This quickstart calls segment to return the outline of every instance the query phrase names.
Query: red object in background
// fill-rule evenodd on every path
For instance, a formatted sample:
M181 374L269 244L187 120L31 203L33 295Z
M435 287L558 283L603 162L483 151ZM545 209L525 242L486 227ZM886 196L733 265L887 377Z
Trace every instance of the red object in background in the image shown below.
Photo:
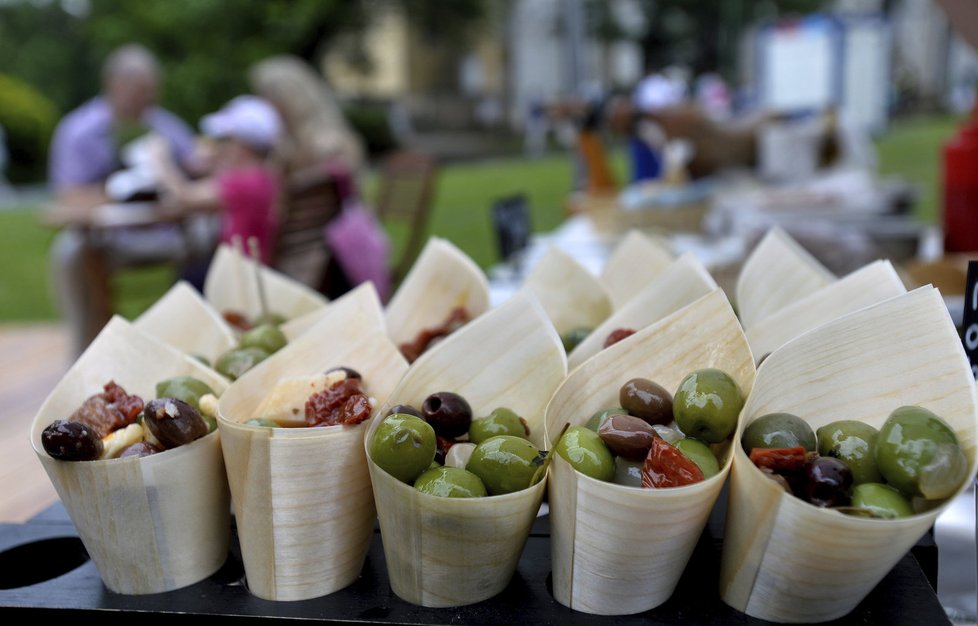
M945 252L969 252L978 251L978 102L968 120L945 145L943 151L943 219Z

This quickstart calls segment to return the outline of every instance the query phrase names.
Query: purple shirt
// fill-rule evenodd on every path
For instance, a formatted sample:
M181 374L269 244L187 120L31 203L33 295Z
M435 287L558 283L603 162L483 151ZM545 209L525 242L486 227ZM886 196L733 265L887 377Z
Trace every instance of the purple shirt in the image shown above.
M53 137L50 154L49 179L55 189L94 184L104 180L113 172L121 167L113 130L114 121L111 107L102 96L92 99L68 114L60 122ZM190 128L176 116L159 107L153 107L144 114L142 121L144 125L168 139L178 161L184 161L193 149L193 134Z

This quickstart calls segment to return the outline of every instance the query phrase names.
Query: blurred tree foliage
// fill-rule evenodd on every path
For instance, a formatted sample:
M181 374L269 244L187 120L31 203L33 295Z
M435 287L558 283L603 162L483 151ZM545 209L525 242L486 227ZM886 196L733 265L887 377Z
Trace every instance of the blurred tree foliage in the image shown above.
M162 104L192 123L247 88L246 74L248 66L272 54L291 53L314 63L327 50L341 42L340 51L370 65L359 46L359 36L378 13L397 6L405 7L408 18L426 32L454 37L467 35L483 16L485 0L444 1L440 0L173 0L146 2L127 0L31 0L0 3L0 72L17 76L47 95L62 113L71 109L98 92L100 63L111 49L128 42L142 43L157 54L166 72Z
M48 144L57 120L57 112L51 101L25 82L10 76L0 74L0 126L4 129L6 146L9 157L9 164L4 175L10 181L16 183L28 182L40 178L43 174Z

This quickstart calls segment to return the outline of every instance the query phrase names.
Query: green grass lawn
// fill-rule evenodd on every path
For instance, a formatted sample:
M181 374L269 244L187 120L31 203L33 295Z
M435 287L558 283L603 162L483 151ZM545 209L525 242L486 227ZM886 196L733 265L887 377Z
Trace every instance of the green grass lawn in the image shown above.
M555 155L536 160L515 159L445 166L440 173L430 225L430 233L449 239L468 253L483 268L496 263L497 255L489 208L495 200L517 193L526 193L530 204L532 225L535 231L547 231L556 227L565 218L564 205L570 186L571 166L565 155ZM54 233L38 225L35 206L18 210L0 211L0 320L43 320L56 318L48 283L47 253ZM919 191L918 216L933 221L937 215L940 147L953 133L957 123L952 117L898 120L878 143L880 171L882 175L901 175L917 185ZM131 317L142 311L167 288L174 278L169 271L157 269L123 273L114 285L122 313ZM406 231L402 224L389 224L395 255L402 247ZM616 155L613 165L620 180L624 180L625 164L621 155Z

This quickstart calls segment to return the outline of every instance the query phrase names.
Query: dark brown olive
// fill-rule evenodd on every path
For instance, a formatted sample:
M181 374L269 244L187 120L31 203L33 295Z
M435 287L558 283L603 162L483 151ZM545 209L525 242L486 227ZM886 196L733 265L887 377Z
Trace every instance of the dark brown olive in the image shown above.
M647 455L651 447L655 432L651 425L642 419L631 415L625 415L615 414L610 416L603 422L598 431L598 435L611 452L627 460L634 461L643 461Z
M423 419L422 413L412 406L408 405L399 404L393 406L388 412L385 417L395 414L405 414L415 416Z
M436 449L434 461L441 465L445 464L446 455L452 446L456 443L454 439L438 436L436 434Z
M450 392L436 392L424 400L422 407L422 416L434 429L437 434L443 437L454 438L466 433L470 427L472 419L472 411L466 400L457 394Z
M332 368L326 371L325 374L328 375L334 372L340 371L344 372L347 379L355 379L362 380L361 374L355 370L351 368L341 366Z
M846 506L850 504L851 498L851 489L853 480L851 471L845 463L832 457L815 457L804 467L804 499L814 505L823 507Z
M143 441L135 443L127 447L120 453L118 458L131 457L145 457L162 451L161 449L151 443Z
M209 429L206 423L192 406L180 400L172 398L161 398L147 402L144 408L144 421L158 441L167 449L177 447L191 442L208 434Z
M620 404L629 414L642 419L650 424L667 424L673 421L673 402L672 395L660 385L649 380L641 378L634 378L623 385L620 390Z
M66 461L84 461L97 459L101 456L103 449L102 439L98 435L91 427L80 422L64 420L57 420L44 429L41 436L42 445L47 453L55 459Z

